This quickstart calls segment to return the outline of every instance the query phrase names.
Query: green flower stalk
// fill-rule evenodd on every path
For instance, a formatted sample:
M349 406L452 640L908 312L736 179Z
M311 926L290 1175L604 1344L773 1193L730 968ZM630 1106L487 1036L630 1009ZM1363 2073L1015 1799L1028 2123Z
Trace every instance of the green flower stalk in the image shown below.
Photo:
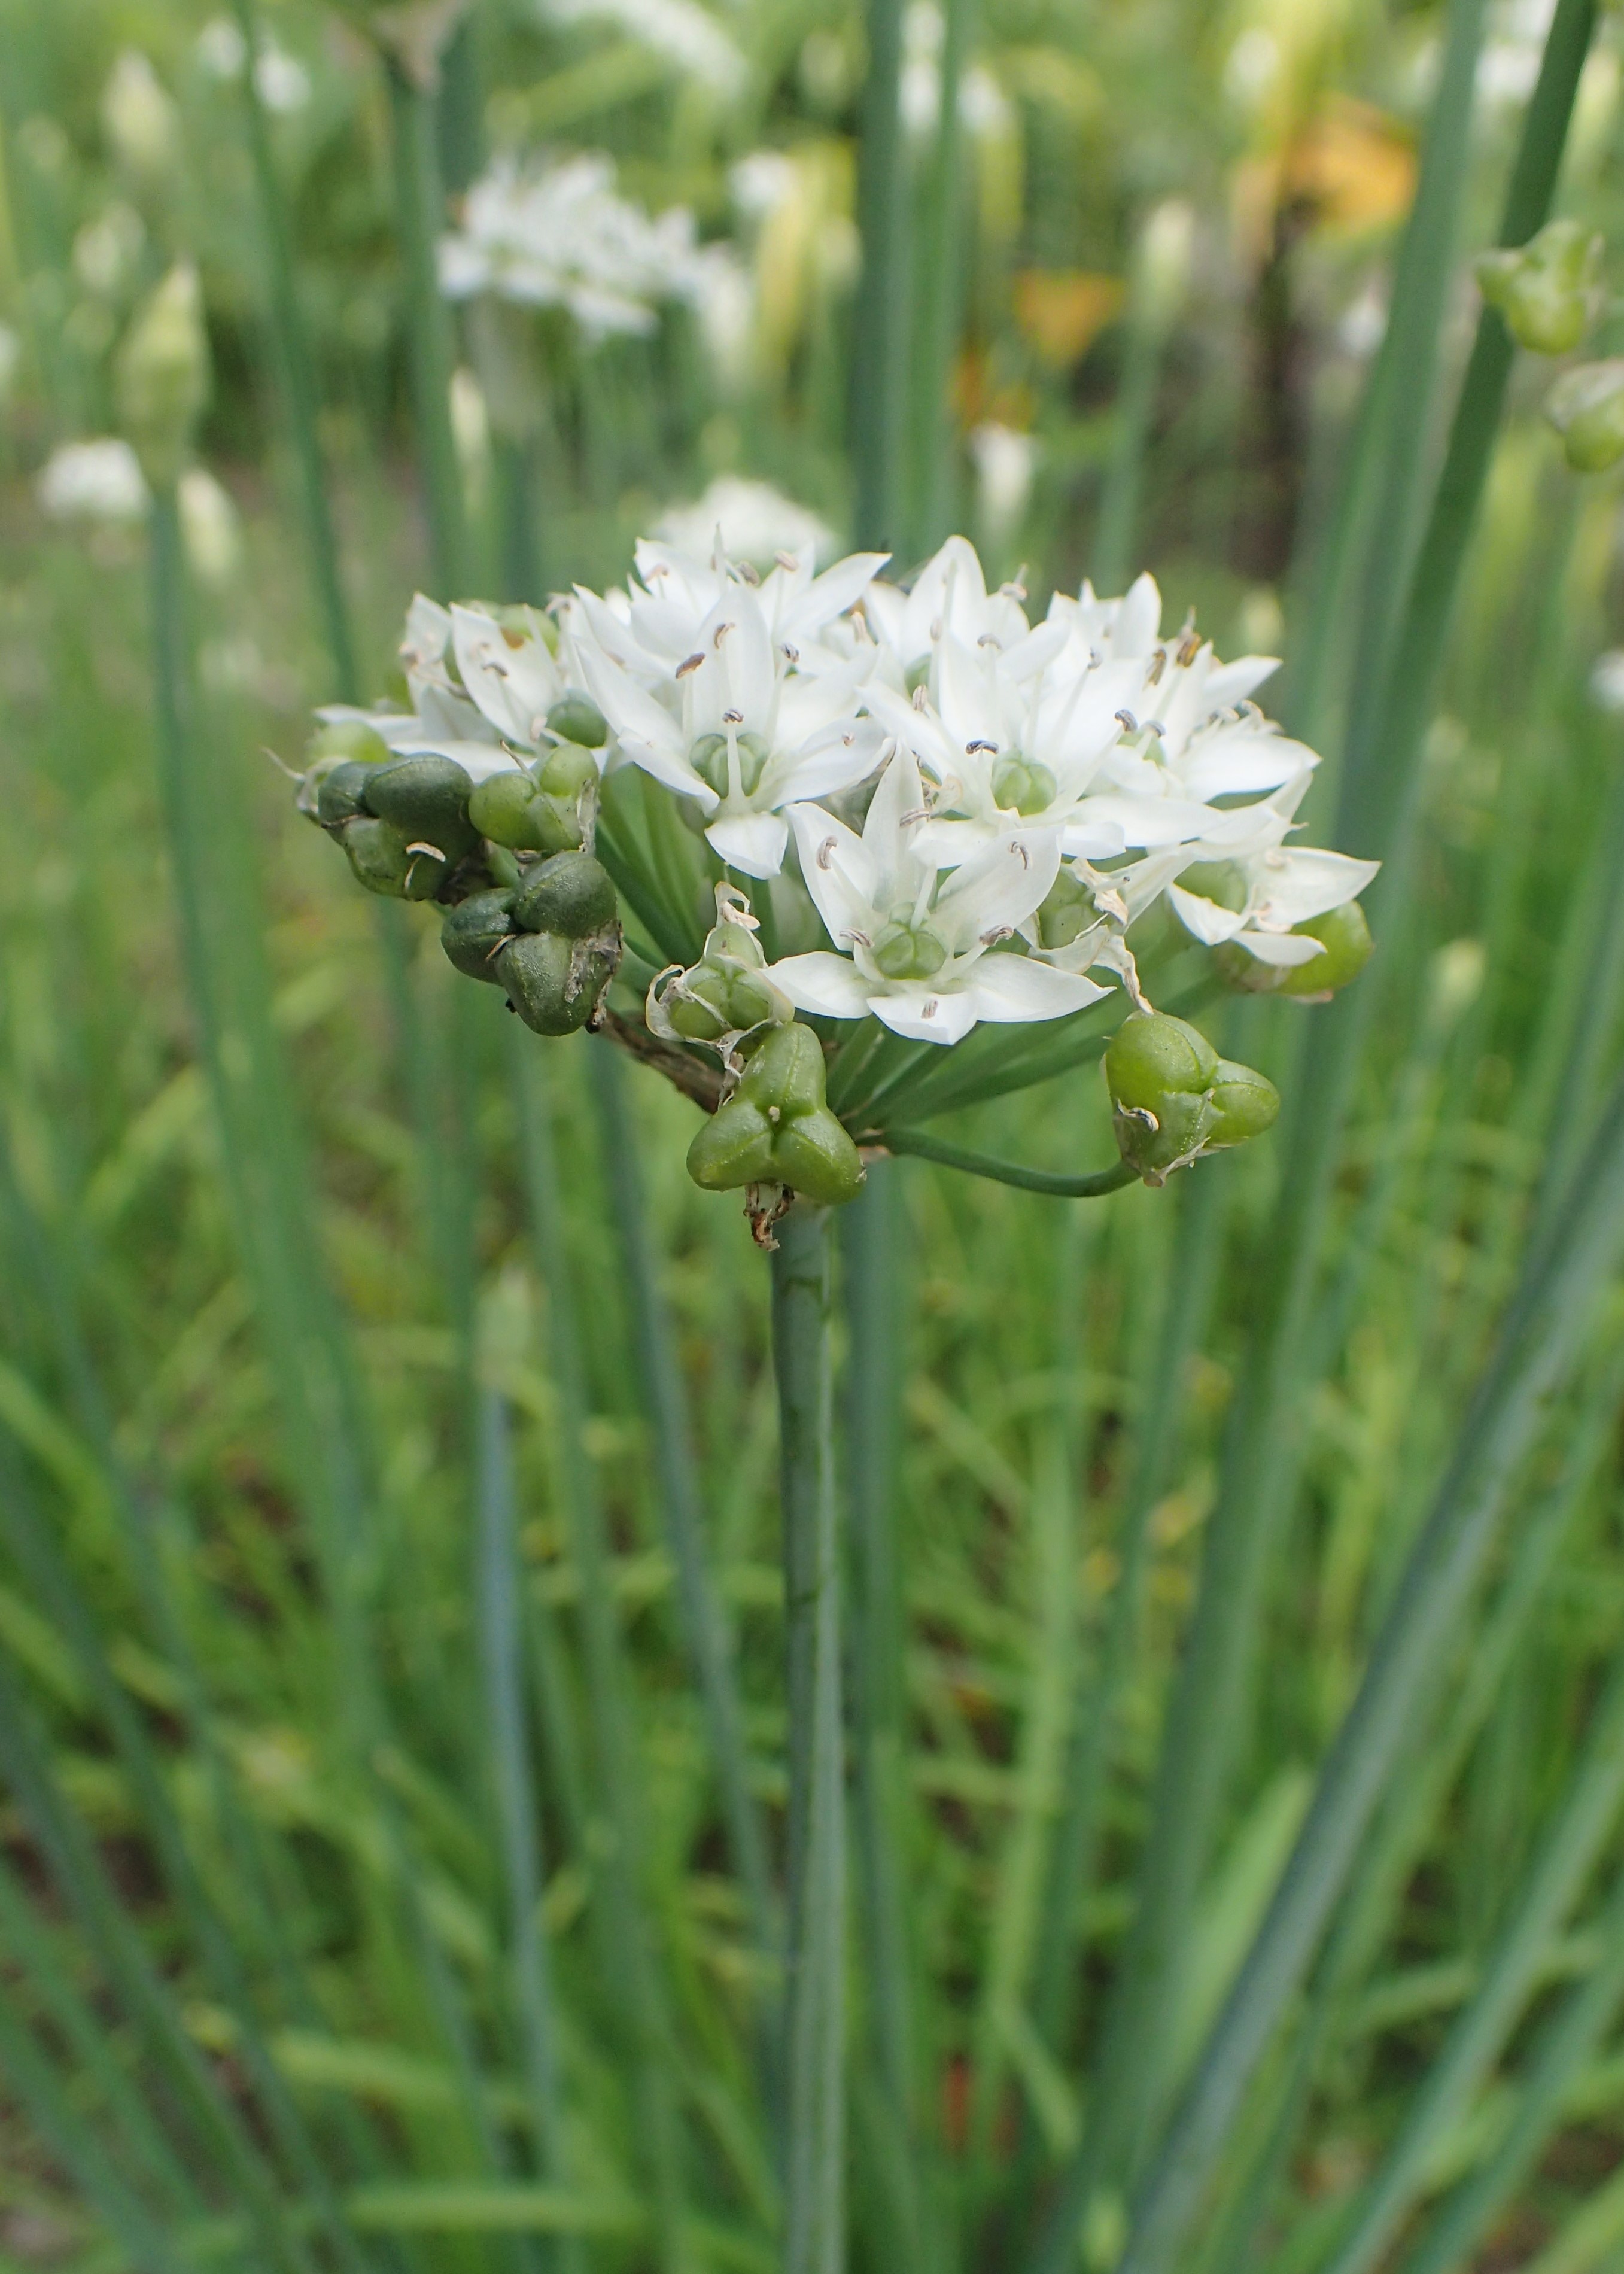
M190 450L192 436L209 394L209 359L197 270L190 262L177 263L135 317L119 347L114 375L119 420L154 492L169 491L177 482Z

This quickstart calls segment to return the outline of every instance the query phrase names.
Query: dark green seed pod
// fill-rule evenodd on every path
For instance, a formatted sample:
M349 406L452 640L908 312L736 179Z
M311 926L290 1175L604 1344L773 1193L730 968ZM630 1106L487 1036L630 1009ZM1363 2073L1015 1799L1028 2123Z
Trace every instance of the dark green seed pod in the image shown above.
M773 1177L820 1206L840 1206L855 1198L867 1176L856 1145L835 1115L825 1105L808 1114L787 1120L778 1132L773 1148Z
M551 707L545 719L548 730L566 742L593 749L603 748L610 737L607 723L598 708L584 695L572 693L567 695Z
M800 1115L824 1106L826 1096L826 1068L822 1048L816 1035L806 1025L797 1022L773 1028L750 1059L741 1081L740 1093L764 1109L775 1109L786 1115Z
M561 851L530 870L514 900L515 922L525 931L553 933L570 939L582 939L614 925L618 906L613 883L595 856L583 851Z
M838 1205L854 1197L865 1178L861 1157L849 1134L825 1103L825 1063L816 1036L804 1025L772 1027L747 1065L737 1091L696 1133L687 1154L689 1175L704 1189L720 1191L761 1183L780 1183L822 1205Z
M688 1148L686 1164L691 1178L703 1189L710 1191L737 1190L748 1184L775 1181L773 1160L774 1127L763 1109L737 1094L699 1128Z
M363 813L344 823L337 832L357 880L367 889L384 896L425 901L434 898L447 874L448 863L433 855L412 849L412 842L393 825Z
M1205 1143L1210 1149L1245 1142L1267 1131L1276 1120L1280 1108L1279 1093L1267 1077L1243 1064L1220 1059L1212 1090L1213 1120Z
M501 949L497 958L498 976L518 1015L536 1032L557 1037L577 1031L588 1023L613 973L614 958L599 947L553 932L523 933Z
M455 968L464 975L499 986L503 983L495 961L502 943L513 936L510 892L492 889L472 894L448 913L442 926L441 942L444 952Z
M472 785L466 772L454 761L440 755L426 753L395 758L368 773L365 804L373 814L407 832L408 838L432 842L449 854L464 845L471 833L467 817Z
M364 811L364 794L368 777L368 767L357 760L340 759L321 775L316 798L316 817L322 827L334 828Z

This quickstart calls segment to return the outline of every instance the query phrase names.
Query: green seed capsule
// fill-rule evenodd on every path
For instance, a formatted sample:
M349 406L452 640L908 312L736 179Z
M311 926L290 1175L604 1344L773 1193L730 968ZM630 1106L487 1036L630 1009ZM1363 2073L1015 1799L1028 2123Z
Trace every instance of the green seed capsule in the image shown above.
M550 733L560 737L564 742L595 750L607 743L609 730L605 719L591 699L581 694L568 694L553 704L547 713L546 725Z
M521 934L502 949L496 959L499 977L515 1011L529 1027L541 1035L558 1036L577 1031L587 1024L613 973L613 959L599 948L551 932Z
M1579 365L1563 374L1550 389L1544 406L1545 417L1561 436L1568 462L1576 471L1595 472L1606 470L1624 456L1624 358Z
M368 768L361 762L341 758L330 764L320 778L316 794L316 817L322 827L334 828L364 811L364 794L368 777Z
M1114 1110L1114 1125L1121 1156L1148 1182L1157 1183L1201 1148L1214 1118L1211 1090L1220 1063L1206 1039L1187 1023L1164 1014L1135 1014L1124 1020L1107 1050L1104 1066Z
M515 849L546 850L543 825L546 817L545 803L529 773L515 770L493 775L474 787L469 799L468 817L474 829L487 840Z
M404 831L410 838L432 842L453 856L466 847L472 834L467 819L472 784L464 770L454 761L436 753L397 757L369 772L366 787L366 805L373 814Z
M673 1028L687 1040L709 1043L717 1042L733 1025L729 1014L729 990L726 975L718 971L687 975L683 993L668 996L665 1007Z
M731 1190L753 1183L780 1183L823 1205L838 1205L854 1197L865 1178L861 1157L851 1137L825 1103L825 1071L822 1050L810 1028L795 1024L773 1028L747 1065L737 1092L695 1135L688 1153L688 1173L704 1190Z
M728 736L718 732L700 736L689 751L689 762L695 770L720 797L731 794L731 773ZM758 787L770 754L768 745L759 734L743 731L733 737L737 752L739 786L743 795L753 795Z
M1279 1116L1280 1094L1267 1079L1255 1070L1237 1063L1220 1059L1212 1090L1213 1119L1205 1142L1209 1148L1227 1147L1249 1141L1269 1128Z
M1055 776L1048 767L1014 752L996 761L992 775L992 790L996 805L1006 810L1012 809L1024 816L1042 812L1053 802L1057 787Z
M1484 299L1500 311L1513 335L1523 348L1552 357L1570 353L1582 341L1592 316L1602 239L1574 220L1561 219L1551 222L1523 247L1485 253L1476 265Z
M618 905L613 880L594 856L583 851L561 851L529 871L514 901L514 921L523 930L581 939L610 927L616 922Z
M464 975L499 986L503 983L495 961L502 943L513 936L510 892L493 890L474 893L448 912L442 926L441 948L455 968Z
M583 790L598 780L598 767L590 752L569 742L559 745L547 753L539 768L538 780L541 789L553 797L571 801L577 799Z
M1325 951L1304 964L1287 968L1279 991L1291 996L1313 996L1339 990L1364 968L1374 948L1364 910L1355 900L1293 927L1295 933L1320 939Z
M389 823L363 813L344 823L337 832L358 882L378 894L418 901L434 899L447 872L448 862L432 855L414 851L405 833Z
M1169 1093L1204 1095L1211 1087L1218 1064L1216 1054L1198 1030L1181 1020L1162 1013L1133 1014L1121 1023L1106 1052L1104 1065L1113 1103L1127 1108L1156 1111Z

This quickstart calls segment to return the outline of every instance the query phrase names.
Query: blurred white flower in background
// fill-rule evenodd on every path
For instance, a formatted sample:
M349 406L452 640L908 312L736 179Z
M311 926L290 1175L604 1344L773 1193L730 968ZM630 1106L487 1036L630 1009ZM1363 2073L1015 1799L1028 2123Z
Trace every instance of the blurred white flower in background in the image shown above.
M36 479L36 495L42 511L52 519L112 523L128 523L143 518L148 503L147 486L133 448L122 438L109 437L64 444L52 455Z
M242 556L241 524L237 508L227 490L208 470L197 466L182 474L178 486L177 499L183 539L191 567L202 582L217 586L229 583L240 568Z
M195 48L199 64L211 76L224 81L235 80L244 68L247 47L241 29L231 19L222 16L209 19L199 34Z
M269 40L262 38L255 72L255 87L265 108L280 115L297 110L309 101L312 91L311 77L304 65ZM197 47L199 60L210 75L225 82L239 79L246 59L246 44L239 26L228 17L212 19L199 34Z
M679 72L721 100L741 94L749 75L745 55L717 19L695 0L539 0L538 12L558 24L596 20L612 22L628 36L663 57Z
M695 249L685 297L690 304L714 378L724 393L737 394L747 385L752 366L756 315L756 294L749 273L732 244L718 239Z
M654 220L616 192L614 162L600 153L523 169L512 155L500 156L466 193L461 228L440 239L440 275L442 291L455 300L486 292L524 306L564 308L594 341L613 334L646 335L655 329L660 302L696 294L703 264L690 212L675 207Z
M1589 683L1591 698L1599 708L1611 712L1624 712L1624 649L1613 649L1603 652L1596 659L1590 672Z
M75 278L84 289L104 297L113 297L134 279L147 233L139 215L126 201L116 200L79 230L73 240L71 258Z
M976 478L976 510L979 529L984 544L995 553L1014 536L1023 523L1029 502L1037 464L1038 448L1034 437L996 422L985 422L970 432L968 445Z
M102 124L109 146L117 159L136 176L154 177L169 171L180 155L179 118L175 103L162 86L148 56L136 49L124 49L117 59L103 92L101 107Z
M935 135L940 127L942 106L942 55L945 36L944 19L936 0L913 0L905 16L898 97L899 117L906 134L918 140ZM1007 132L1013 120L1011 107L1000 84L985 64L977 63L964 70L959 81L957 108L959 124L978 140L996 137Z
M449 410L453 439L462 478L472 498L483 498L490 478L492 423L485 395L474 372L461 365L453 373L449 388Z
M837 541L834 531L815 513L788 498L765 482L727 474L715 479L697 501L671 508L654 524L654 537L678 550L702 559L710 558L720 530L724 551L732 558L764 568L781 553L798 555L808 550L820 563L832 557Z

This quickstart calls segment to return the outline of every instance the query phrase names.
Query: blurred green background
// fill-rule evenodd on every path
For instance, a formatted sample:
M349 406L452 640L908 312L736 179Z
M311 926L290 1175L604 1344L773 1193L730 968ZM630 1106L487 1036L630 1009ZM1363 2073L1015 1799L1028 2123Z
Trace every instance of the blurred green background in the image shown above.
M654 1982L658 2059L681 2106L695 2266L773 2263L774 2179L752 2037L763 1966L682 1639L623 1239L590 1043L547 1046L516 1082L493 991L456 987L430 924L381 923L260 754L295 762L314 704L338 692L312 592L269 315L237 16L185 0L0 4L0 2267L650 2263L623 1969ZM913 383L898 478L908 566L950 526L1032 591L1155 575L1223 651L1287 659L1269 705L1327 753L1361 691L1351 576L1305 629L1435 86L1442 10L1367 0L928 0L906 11L901 147L911 207ZM1091 1209L898 1164L902 1739L885 1791L904 1863L921 2166L929 2172L931 2270L1023 2264L1017 2235L1079 2127L1079 2059L1093 2040L1130 1900L1171 1668L1195 1585L1230 1395L1252 1322L1284 1134ZM1426 745L1414 881L1362 986L1380 991L1326 1230L1311 1346L1279 1426L1298 1441L1300 1481L1270 1552L1237 1769L1166 2053L1186 2067L1262 1912L1456 1427L1554 1161L1568 1160L1616 1057L1623 980L1620 494L1614 476L1581 481L1538 414L1550 368L1525 358L1512 389ZM495 152L601 148L651 213L688 207L701 240L733 249L647 338L550 341L530 534L547 584L618 580L634 538L729 475L771 483L843 537L851 527L861 12L838 0L479 0L444 54L433 114L453 200ZM1624 1625L1615 1302L1553 1407L1431 1743L1296 2081L1302 2038L1264 2074L1196 2256L1200 2271L1328 2268L1344 2220L1521 1901ZM365 694L392 686L405 600L429 581L384 74L341 11L266 0L255 79L286 203ZM685 1179L691 1110L629 1068L623 1081L679 1366L711 1574L736 1638L752 1789L771 1824L782 1801L773 1419L763 1275L735 1210ZM214 374L198 467L182 496L192 592L206 906L189 973L172 885L152 726L140 501L75 490L56 454L113 433L112 358L132 308L178 255L200 270ZM490 1581L491 1471L474 1458L470 1344L510 1413L530 1743L575 2193L502 2209L525 2172L523 2033L515 2022L482 1590ZM1611 2021L1564 2085L1547 2140L1470 2256L1480 2269L1624 2265L1624 2045ZM1411 2191L1425 2207L1493 2159L1539 2029L1596 1962L1605 1822ZM1444 385L1413 405L1432 464L1476 316L1466 253L1489 240L1545 24L1538 4L1496 4L1478 64ZM910 2263L890 2184L882 1999L856 1993L853 2265ZM459 329L453 420L470 534L469 584L505 574L502 419L478 341ZM1052 1167L1109 1157L1097 1072L1086 1068L960 1126ZM1620 209L1618 38L1604 23L1582 84L1559 206L1614 227ZM1224 1014L1287 1093L1312 1013L1289 1003ZM620 1788L600 1780L605 1702L620 1716ZM1101 1780L1092 1823L1073 1804L1087 1751ZM1103 2213L1084 2248L1107 2267L1120 2243Z

